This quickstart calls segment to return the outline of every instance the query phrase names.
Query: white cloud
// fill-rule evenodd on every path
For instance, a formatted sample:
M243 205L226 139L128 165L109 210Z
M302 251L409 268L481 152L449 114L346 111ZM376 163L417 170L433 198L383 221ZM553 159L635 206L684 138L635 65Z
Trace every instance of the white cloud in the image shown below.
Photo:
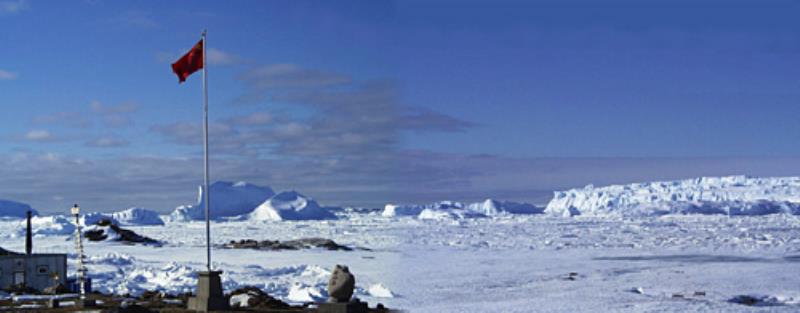
M214 48L207 48L207 54L208 52L207 59L208 63L212 65L224 65L236 63L238 61L239 57L230 53L225 52L221 50Z
M100 115L107 126L116 128L132 126L134 123L131 115L138 110L138 106L136 103L128 102L115 105L105 105L98 101L94 101L89 104L92 110Z
M158 23L152 16L149 12L133 10L128 11L120 15L109 20L113 23L125 25L131 27L147 29L148 28L154 28L158 26Z
M105 105L98 101L93 101L89 104L93 110L98 113L105 113L109 114L118 113L130 113L134 112L138 109L138 105L134 103L130 102L123 103L116 105Z
M267 125L277 120L276 118L272 113L268 112L254 112L247 115L234 117L227 120L228 124L234 125L251 126L260 126Z
M239 76L239 79L256 89L263 90L273 88L300 88L323 87L349 84L353 82L352 78L348 75L320 70L305 68L292 64L271 64L273 65L262 66L248 71Z
M86 129L91 127L92 123L84 116L86 115L79 112L71 111L61 111L48 114L44 114L36 116L32 119L32 123L38 125L62 125L74 128Z
M17 74L12 72L0 69L0 80L15 80L18 76Z
M25 139L32 141L41 142L51 141L55 139L55 138L49 131L45 130L32 130L25 134Z
M130 142L124 139L119 138L107 137L102 137L86 142L84 145L88 147L106 148L119 147L124 147L130 145Z
M16 1L0 1L0 14L11 14L18 13L25 10L29 8L28 1L26 0L18 0Z

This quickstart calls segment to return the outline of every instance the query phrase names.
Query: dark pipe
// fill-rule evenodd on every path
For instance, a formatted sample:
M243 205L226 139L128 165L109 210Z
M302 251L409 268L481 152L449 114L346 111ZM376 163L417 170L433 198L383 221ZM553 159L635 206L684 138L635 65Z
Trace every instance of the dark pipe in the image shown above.
M32 213L31 211L27 211L27 221L26 242L26 254L31 256L32 252L32 230L31 223Z

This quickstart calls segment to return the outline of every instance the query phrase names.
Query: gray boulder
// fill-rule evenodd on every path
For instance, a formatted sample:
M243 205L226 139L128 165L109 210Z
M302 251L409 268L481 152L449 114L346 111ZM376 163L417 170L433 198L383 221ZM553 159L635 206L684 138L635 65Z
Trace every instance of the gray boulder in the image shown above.
M329 302L336 303L344 303L349 302L353 294L355 285L355 280L354 275L351 274L348 267L343 265L336 265L331 275L328 285Z

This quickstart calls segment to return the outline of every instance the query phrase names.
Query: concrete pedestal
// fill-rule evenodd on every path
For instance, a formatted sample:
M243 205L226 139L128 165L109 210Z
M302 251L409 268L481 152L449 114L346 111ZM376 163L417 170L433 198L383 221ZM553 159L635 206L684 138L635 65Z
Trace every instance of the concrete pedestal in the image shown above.
M229 309L229 304L223 293L220 275L223 271L212 271L208 272L198 272L198 283L196 296L188 298L188 309L203 312L218 310L224 310Z
M318 313L368 313L368 306L366 302L361 302L356 300L351 302L343 303L322 303L318 304Z

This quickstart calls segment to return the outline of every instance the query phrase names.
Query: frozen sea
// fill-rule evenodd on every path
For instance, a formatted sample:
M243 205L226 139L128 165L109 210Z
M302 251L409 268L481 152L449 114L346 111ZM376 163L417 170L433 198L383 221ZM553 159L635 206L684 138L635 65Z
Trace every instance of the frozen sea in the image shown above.
M228 291L244 285L254 285L285 301L296 303L323 300L329 271L336 264L347 264L356 276L357 298L413 312L800 312L800 217L787 214L731 217L722 215L671 215L633 218L613 217L557 217L549 215L508 215L490 218L423 220L412 217L383 217L378 213L349 213L343 213L340 220L267 222L237 221L211 223L214 246L238 239L285 240L306 237L327 237L341 244L370 249L351 251L310 250L273 252L269 251L213 249L214 267L224 270L224 286ZM194 272L205 268L204 223L178 222L159 226L135 226L127 228L166 243L160 247L127 245L113 242L87 243L88 269L96 290L135 294L147 290L160 290L171 293L191 292L196 281ZM34 237L35 252L70 252L70 270L74 269L74 250L70 235L56 231ZM0 247L24 252L23 220L0 220ZM730 300L744 294L758 300L754 306L735 303Z

